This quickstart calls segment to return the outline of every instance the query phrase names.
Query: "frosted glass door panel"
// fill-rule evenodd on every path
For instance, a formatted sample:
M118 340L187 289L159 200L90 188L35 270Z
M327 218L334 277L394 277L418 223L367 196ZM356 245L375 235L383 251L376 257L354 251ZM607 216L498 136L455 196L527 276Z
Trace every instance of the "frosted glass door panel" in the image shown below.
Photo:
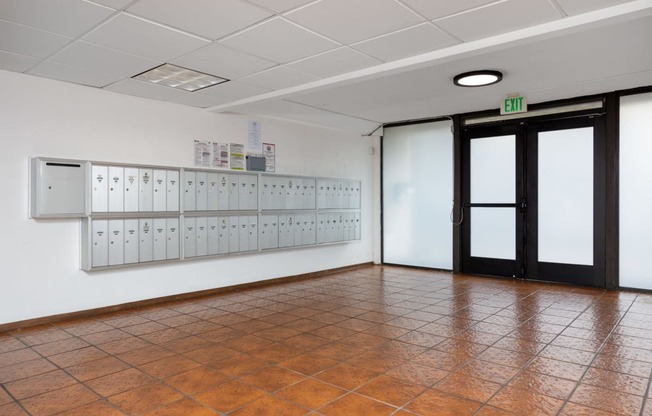
M619 286L652 290L652 273L650 273L650 256L652 252L652 176L652 126L649 122L652 118L652 93L621 97L620 109L620 151L619 252Z
M384 261L390 263L444 269L452 269L452 225L449 218L452 206L453 194L453 141L450 121L386 128L383 140L383 215Z
M471 234L471 256L478 257L501 259L510 260L515 260L516 246L516 229L515 208L484 208L476 207L471 209L471 219L472 223Z
M538 133L538 262L544 262L583 265L593 265L593 210L594 206L593 189L593 127L542 132Z
M471 203L515 203L515 150L516 143L514 135L471 139Z

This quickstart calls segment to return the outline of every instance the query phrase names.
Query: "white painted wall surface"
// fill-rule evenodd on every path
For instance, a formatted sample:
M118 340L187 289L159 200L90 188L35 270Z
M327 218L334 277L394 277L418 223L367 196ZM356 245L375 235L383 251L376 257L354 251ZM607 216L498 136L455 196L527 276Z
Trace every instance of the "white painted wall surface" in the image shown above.
M263 140L277 145L277 173L354 178L362 181L362 240L345 244L203 260L89 273L80 270L80 220L33 220L28 217L28 161L30 157L39 156L115 162L193 167L193 139L245 143L248 117L237 115L216 115L194 108L122 95L95 89L0 70L0 184L2 191L0 204L0 324L140 300L304 273L373 261L374 156L370 155L371 138L362 138L357 134L259 118L263 123Z

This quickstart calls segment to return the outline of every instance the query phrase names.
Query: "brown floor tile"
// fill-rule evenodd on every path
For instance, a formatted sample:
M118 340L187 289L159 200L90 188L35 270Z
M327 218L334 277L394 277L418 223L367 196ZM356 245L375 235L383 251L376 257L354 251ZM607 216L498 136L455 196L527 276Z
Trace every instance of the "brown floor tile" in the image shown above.
M156 322L147 322L135 325L121 328L124 331L132 335L142 335L162 330L168 327L164 325Z
M252 402L266 394L264 392L249 385L238 381L232 381L221 385L214 389L212 389L194 396L196 400L209 406L223 413L227 413L236 409L244 405Z
M66 368L67 372L77 379L83 382L111 374L128 369L129 365L113 357L106 357L98 360L86 362L78 365Z
M532 391L544 395L553 397L562 400L566 400L577 386L575 381L568 380L543 374L530 371L522 371L509 385L519 389Z
M610 412L606 412L593 408L572 403L569 402L564 406L558 416L612 416L615 414Z
M125 414L120 411L110 404L105 401L97 401L73 409L57 415L58 416L122 416Z
M191 395L211 389L216 387L231 380L231 378L211 369L201 367L189 371L166 378L164 382L170 386L186 394Z
M352 365L376 372L381 373L387 371L404 363L406 360L399 357L387 355L379 351L369 351L350 359L346 362Z
M116 395L109 398L109 401L126 414L135 416L144 414L157 409L169 403L179 400L183 397L180 393L161 383L154 383L145 385Z
M222 361L237 357L240 353L232 349L219 345L213 345L199 349L183 354L188 358L202 364L212 364L222 362Z
M412 362L447 371L452 371L458 368L464 364L470 361L473 357L463 352L445 352L434 350L429 350L411 360Z
M549 358L581 365L590 365L594 358L594 353L563 347L552 345L548 345L540 354L541 357Z
M472 400L480 402L484 402L488 400L503 386L497 383L477 378L470 378L458 373L454 373L437 383L433 388L446 393L463 397Z
M552 376L575 381L579 381L586 371L587 367L576 364L560 361L542 357L536 357L526 367L528 370Z
M137 337L131 337L102 344L98 344L97 347L106 352L110 354L115 355L143 348L151 345L150 343Z
M411 362L408 362L392 369L387 372L386 374L408 382L428 387L443 379L450 374L450 372Z
M20 401L26 410L34 416L48 416L63 412L98 400L97 395L87 388L81 385L75 385L36 396Z
M17 381L5 384L5 388L10 392L13 397L19 400L62 388L77 384L77 380L71 377L61 370L57 370L52 372L47 373Z
M331 341L317 336L306 333L301 333L300 335L293 337L283 341L287 345L300 349L304 351L309 351L325 345L331 343Z
M501 384L505 384L519 372L519 369L502 365L477 360L473 360L456 372L466 377L477 378Z
M350 390L353 390L369 381L379 375L379 373L344 363L316 375L315 377L339 387Z
M0 405L2 405L13 402L14 401L10 395L0 386Z
M652 399L647 398L644 408L641 414L641 416L652 416Z
M174 340L168 343L162 344L162 347L177 353L185 353L209 346L211 345L211 342L197 336L190 336L188 337Z
M338 342L332 342L321 347L312 352L316 355L331 359L340 361L344 361L362 353L364 351L353 348L349 345Z
M271 363L276 363L288 360L302 353L302 351L298 349L291 347L281 343L276 343L260 349L251 352L250 354L256 358L267 361Z
M307 375L313 375L339 364L338 361L322 357L310 353L297 356L287 361L279 363L279 366Z
M30 361L4 367L0 367L0 383L5 383L30 377L49 372L55 370L57 367L45 359L39 359Z
M207 332L213 331L221 328L221 325L216 324L208 321L198 321L196 322L188 323L175 328L190 335L198 335Z
M255 372L264 367L268 366L269 362L252 357L244 354L241 354L211 365L211 367L231 377L238 377Z
M95 332L80 336L84 340L94 345L111 342L117 340L131 337L131 335L125 332L118 329L112 329L105 331Z
M142 371L155 377L161 379L193 369L202 365L183 356L178 355L171 357L165 358L161 360L149 363L139 366Z
M610 389L625 393L643 396L646 392L649 381L649 379L621 373L618 373L602 369L591 367L582 380L582 383L595 386L602 387L606 386Z
M300 332L308 332L313 331L319 328L326 326L326 324L310 319L300 319L295 321L294 321L283 324L283 326Z
M334 401L320 409L319 410L320 413L326 416L348 416L352 415L361 416L380 416L393 414L392 413L397 409L387 405L366 397L353 393L351 393Z
M266 338L262 338L256 335L247 334L249 335L245 335L230 339L221 343L224 346L239 352L247 352L263 348L270 345L274 344L274 341Z
M276 396L289 400L311 409L316 409L332 401L346 393L346 390L312 379L306 379L302 381L285 388L277 392Z
M3 367L23 362L35 360L41 358L41 356L30 348L26 348L24 349L16 350L0 354L0 368Z
M481 406L481 403L447 394L436 390L428 390L405 407L408 410L414 412L420 415L455 416L461 416L474 415Z
M515 415L515 413L511 412L505 410L490 406L484 406L477 412L475 416L506 416Z
M599 409L605 411L615 413L631 415L638 414L643 404L643 397L618 392L599 387L592 386L581 384L573 394L569 400L571 402Z
M563 405L565 401L551 397L543 395L527 390L518 389L508 386L498 392L489 402L490 405L505 410L514 412L518 414L529 415L556 415Z
M229 414L235 416L301 416L307 414L308 410L290 402L278 398L273 396L268 395L260 399Z
M381 375L367 383L355 392L369 397L398 407L402 406L416 397L425 390L424 386L412 383L385 375Z
M10 404L0 405L0 415L7 416L27 416L27 414L18 404L12 403L8 403Z
M34 351L35 351L44 356L50 356L70 351L78 350L89 345L88 343L78 338L71 338L63 340L57 341L49 343L43 344L33 347Z
M643 362L615 356L609 355L598 354L597 358L592 364L592 366L616 372L624 373L642 377L650 377L650 373L652 372L652 363Z
M193 400L188 398L185 398L166 405L157 410L146 414L146 416L216 416L218 413Z
M77 322L69 323L65 321L60 323L59 324L68 332L76 336L88 335L93 333L107 331L114 328L104 323L99 321L89 320L84 319Z
M304 379L305 377L295 372L274 366L266 367L254 373L243 376L240 379L241 381L268 392L273 392L296 383Z
M89 381L85 384L102 396L107 397L150 383L154 381L152 377L136 369L133 368L125 370Z
M48 359L57 365L63 368L72 366L106 357L108 357L107 353L93 346L89 346L75 351L71 351L49 357Z
M59 341L72 337L72 335L63 330L50 327L37 327L24 330L20 330L15 333L22 342L29 346L34 346L52 342Z
M3 340L0 340L0 354L20 349L23 349L27 347L26 345L17 339L13 338L9 339Z
M523 367L532 357L532 355L491 347L486 350L477 356L478 360L486 361L497 364L514 367Z
M408 343L424 347L431 348L448 339L448 338L438 336L428 333L417 331L411 331L399 337L398 336L398 340Z
M126 362L134 366L142 365L151 362L160 360L175 355L174 353L158 345L150 345L145 347L136 349L118 354L117 357Z
M155 344L159 344L166 343L179 339L187 337L188 335L187 333L174 328L171 328L163 330L142 335L139 337L151 343Z

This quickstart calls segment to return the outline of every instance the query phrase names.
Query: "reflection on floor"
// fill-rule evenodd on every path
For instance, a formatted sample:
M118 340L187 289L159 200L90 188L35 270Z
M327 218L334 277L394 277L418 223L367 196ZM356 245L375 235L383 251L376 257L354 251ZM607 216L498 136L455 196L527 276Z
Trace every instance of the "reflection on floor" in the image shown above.
M263 415L456 415L652 415L652 393L649 386L652 369L652 295L465 276L404 268L375 266L306 281L128 311L0 334L0 415L76 415L83 416L142 415L154 416Z

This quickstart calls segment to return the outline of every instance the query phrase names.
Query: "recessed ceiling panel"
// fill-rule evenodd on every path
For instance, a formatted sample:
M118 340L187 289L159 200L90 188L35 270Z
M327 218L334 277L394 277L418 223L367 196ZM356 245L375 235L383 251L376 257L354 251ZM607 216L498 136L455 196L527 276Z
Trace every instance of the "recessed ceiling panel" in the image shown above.
M28 26L51 32L73 37L79 36L101 22L112 14L114 10L82 0L1 0L0 5L0 19L22 24Z
M117 81L121 78L120 77L86 70L81 68L47 61L43 61L33 68L28 71L27 73L48 78L96 87L102 87Z
M190 93L171 98L167 101L196 107L205 108L213 106L220 104L220 99L217 97L195 93Z
M516 30L556 20L562 17L548 0L508 0L434 21L436 24L448 32L464 41L470 41Z
M0 50L11 52L34 57L44 58L52 54L72 40L71 38L66 37L17 24L0 20Z
M394 0L323 0L297 10L286 15L287 18L309 29L345 44L349 44L384 34L420 23L423 19Z
M234 50L217 43L213 43L175 60L172 63L188 68L207 73L230 79L236 79L247 76L271 67L278 64L273 62Z
M427 18L432 20L471 9L480 6L495 2L498 0L466 0L444 1L422 0L400 0L404 3Z
M23 55L11 53L10 52L0 51L0 69L18 72L23 72L30 68L40 61L39 59Z
M180 2L176 0L141 0L127 9L128 12L202 36L213 39L219 38L244 28L271 16L269 12L240 0L184 0Z
M625 3L632 1L633 0L557 0L558 3L568 15L574 15L600 9Z
M315 0L250 0L250 2L261 6L278 13L284 12L309 3Z
M338 46L336 43L308 31L280 18L276 18L239 33L221 42L223 44L232 48L255 55L280 63L286 63L294 61L332 49Z
M459 42L452 37L429 23L425 23L420 25L356 44L352 45L353 48L384 61L391 61L428 52L457 43Z
M365 55L354 50L348 47L343 47L338 49L321 54L289 65L292 68L324 78L330 77L354 71L382 63L381 61Z
M122 13L117 16L84 37L86 41L110 48L160 61L168 61L210 43L202 39L135 17Z
M88 70L110 74L123 77L131 77L161 64L162 62L141 57L110 49L82 41L77 41L62 50L58 52L49 59L53 61L83 68Z
M279 66L263 72L241 79L240 82L246 84L255 86L271 90L278 90L291 87L302 84L319 80L320 78L312 75L306 74L296 70L283 66Z
M103 88L106 90L124 94L159 100L169 100L180 95L191 94L191 93L186 92L172 88L132 79L126 79Z

